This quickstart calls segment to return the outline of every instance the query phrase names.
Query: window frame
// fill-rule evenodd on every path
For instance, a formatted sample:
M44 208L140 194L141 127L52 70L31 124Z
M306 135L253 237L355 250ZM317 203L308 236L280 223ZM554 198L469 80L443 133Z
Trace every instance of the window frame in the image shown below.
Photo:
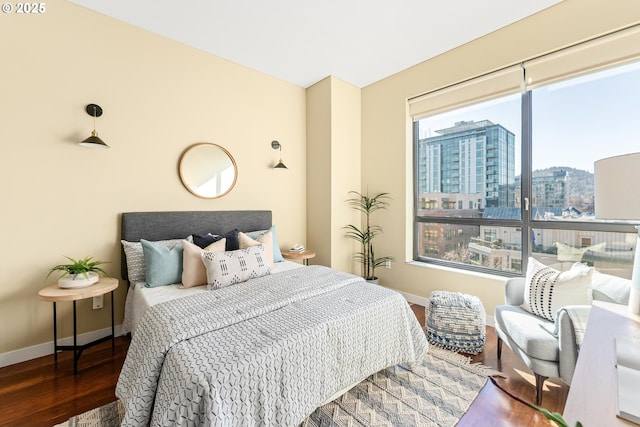
M445 266L463 270L472 271L507 277L516 277L523 276L527 269L528 259L532 254L531 241L531 230L551 229L575 231L637 233L636 226L628 222L595 221L583 222L578 221L538 220L532 217L530 206L533 192L532 183L532 154L533 146L532 133L533 125L532 121L533 109L532 102L535 88L522 91L521 96L521 195L521 214L519 220L507 219L468 218L449 216L438 216L418 215L419 143L419 120L429 116L412 118L413 144L413 212L414 216L413 237L413 260L421 263ZM421 223L430 223L466 226L472 226L521 227L521 272L514 272L424 256L419 254L420 228ZM603 68L594 68L590 73L596 73ZM580 76L571 76L568 80ZM464 106L474 104L467 102ZM543 87L547 85L540 85L536 87ZM474 102L479 103L486 99Z

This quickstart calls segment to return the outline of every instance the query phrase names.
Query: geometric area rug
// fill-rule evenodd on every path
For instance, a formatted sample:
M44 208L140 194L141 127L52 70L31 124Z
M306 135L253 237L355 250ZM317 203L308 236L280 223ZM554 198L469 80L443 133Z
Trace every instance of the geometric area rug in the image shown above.
M470 358L431 345L423 361L409 369L401 364L383 370L369 377L338 398L314 411L303 423L303 427L332 426L423 426L444 427L455 426L459 420L467 411L471 404L487 381L487 377L502 374L483 365L470 363Z
M487 377L501 374L481 364L471 364L469 358L431 345L424 360L411 366L397 365L383 370L369 377L335 400L316 409L300 426L305 427L333 426L338 427L377 426L392 426L451 427L457 424L487 381ZM118 427L125 413L119 400L73 417L55 427Z

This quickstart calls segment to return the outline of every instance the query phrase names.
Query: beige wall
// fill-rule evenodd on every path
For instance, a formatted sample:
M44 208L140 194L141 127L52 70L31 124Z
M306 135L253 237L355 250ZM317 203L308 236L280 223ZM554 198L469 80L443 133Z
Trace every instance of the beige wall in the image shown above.
M502 279L411 265L402 261L411 259L412 198L410 125L406 113L407 98L640 20L640 3L627 0L568 0L534 16L360 90L335 78L327 78L307 91L60 0L50 0L45 14L38 16L4 15L0 27L0 51L3 55L0 83L0 169L2 209L1 233L8 243L1 249L0 294L0 354L51 341L51 304L39 301L37 295L49 266L64 262L63 254L79 258L88 255L111 261L107 272L119 277L119 214L124 211L163 210L272 209L282 247L304 242L320 253L316 262L342 267L352 251L342 236L341 226L358 219L342 204L349 189L391 192L392 208L375 216L386 232L378 238L378 253L397 257L392 269L377 270L385 285L426 298L434 289L448 289L480 295L489 314L502 299ZM177 174L177 160L186 146L203 141L221 144L233 154L240 169L235 190L220 200L196 199L182 187ZM74 144L89 135L93 123L83 107L90 102L101 104L105 113L97 122L98 133L112 147L108 150L85 149ZM80 333L108 326L108 300L102 310L92 311L88 300L79 305ZM284 174L270 169L280 156L269 145L274 138L283 144L283 159L289 168ZM60 304L62 336L71 335L70 304ZM123 286L116 293L116 323L121 321L126 291ZM319 230L328 233L325 237L314 234Z
M349 191L360 191L361 95L360 89L331 75L307 89L307 178L308 182L307 217L307 234L310 248L314 249L318 255L311 263L326 265L339 270L360 274L359 267L353 263L352 256L357 247L354 242L344 237L346 224L358 224L361 218L344 202L349 196Z
M333 206L331 214L332 222L331 234L332 238L331 267L356 274L361 274L360 264L353 263L353 252L358 249L357 243L344 237L346 224L358 224L361 220L361 216L347 205L346 201L350 196L349 191L362 191L361 186L361 90L337 78L332 78L332 142L331 171L332 202ZM308 230L313 224L307 224Z
M595 36L640 21L640 3L626 0L603 1L593 0L568 0L533 16L362 89L362 150L363 154L362 173L362 186L390 192L394 199L387 215L380 215L379 219L386 232L378 239L378 245L398 260L412 260L412 154L411 127L407 119L407 99L438 88ZM492 314L495 306L503 302L503 279L484 275L461 273L446 269L413 265L403 262L395 262L392 270L380 269L381 284L418 296L428 297L433 290L448 290L474 294L482 299L488 314Z
M122 211L272 209L282 247L306 240L306 199L305 90L76 6L63 0L48 1L46 14L35 16L3 15L0 24L0 51L2 55L0 86L0 170L2 214L0 229L6 243L0 250L0 354L52 341L51 304L39 301L37 294L50 267L66 261L62 256L83 257L87 255L112 262L107 267L108 274L119 278L119 215ZM212 142L224 146L235 158L240 172L235 188L224 198L211 200L199 199L182 187L177 169L180 153L196 142ZM79 304L79 333L95 330L109 326L109 302L105 298L105 309L91 311L89 299ZM93 121L83 110L87 103L101 104L105 114L97 120L98 135L112 147L107 150L82 148L75 143L89 136ZM70 302L59 304L61 336L71 335ZM271 169L280 156L269 144L275 138L283 144L283 160L290 169L283 174ZM116 296L116 323L121 323L126 290L122 282Z
M316 258L310 260L310 264L331 266L331 240L330 236L331 224L331 144L331 78L327 77L306 90L307 108L306 124L307 128L307 152L306 165L308 188L307 210L308 238L307 246L316 252Z

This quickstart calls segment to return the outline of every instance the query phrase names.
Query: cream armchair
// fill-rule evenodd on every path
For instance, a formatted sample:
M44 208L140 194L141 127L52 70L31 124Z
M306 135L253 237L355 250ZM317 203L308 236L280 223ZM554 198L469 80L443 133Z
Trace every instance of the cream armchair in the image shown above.
M497 337L497 358L501 359L502 343L506 343L513 352L518 355L533 372L536 380L536 404L541 405L543 385L548 377L559 377L570 386L576 364L583 331L579 322L574 323L569 313L580 313L587 316L591 306L571 306L559 311L556 317L556 323L530 313L520 307L524 302L525 278L508 279L505 285L505 305L496 307L494 318ZM630 280L595 272L592 278L593 299L627 304L630 287ZM579 327L576 335L576 326Z

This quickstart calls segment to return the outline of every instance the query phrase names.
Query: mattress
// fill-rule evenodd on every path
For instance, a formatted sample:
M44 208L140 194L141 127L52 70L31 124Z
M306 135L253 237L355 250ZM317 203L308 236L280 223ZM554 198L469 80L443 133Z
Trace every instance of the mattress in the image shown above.
M138 324L149 307L167 301L204 292L208 292L206 285L199 286L188 288L182 288L179 284L149 288L145 282L132 283L128 291L125 306L125 312L122 327L122 334L134 334ZM285 260L286 261L274 263L271 274L276 274L293 269L303 267L301 264Z

